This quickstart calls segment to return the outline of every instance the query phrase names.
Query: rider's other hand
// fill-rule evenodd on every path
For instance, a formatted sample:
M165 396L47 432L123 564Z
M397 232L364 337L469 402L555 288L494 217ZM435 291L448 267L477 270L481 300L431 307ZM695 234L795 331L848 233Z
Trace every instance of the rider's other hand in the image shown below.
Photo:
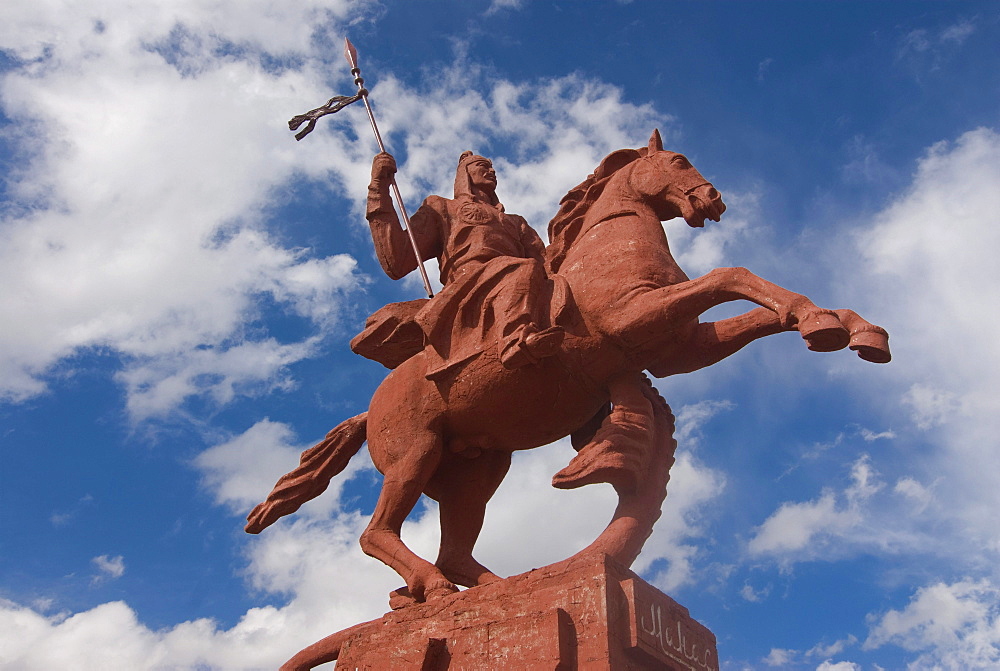
M394 158L390 153L382 152L374 156L372 170L372 179L387 179L392 177L396 173L397 169L396 163Z

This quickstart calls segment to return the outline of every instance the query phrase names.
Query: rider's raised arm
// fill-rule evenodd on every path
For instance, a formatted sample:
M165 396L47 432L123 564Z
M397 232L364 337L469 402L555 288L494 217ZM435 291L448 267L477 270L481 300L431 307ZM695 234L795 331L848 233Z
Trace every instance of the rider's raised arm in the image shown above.
M407 233L401 226L389 192L392 177L396 170L395 162L391 154L377 154L373 162L372 180L369 186L366 214L370 227L377 257L386 274L393 279L399 279L417 268L417 261ZM425 260L440 255L440 225L437 212L423 204L409 221L422 256Z

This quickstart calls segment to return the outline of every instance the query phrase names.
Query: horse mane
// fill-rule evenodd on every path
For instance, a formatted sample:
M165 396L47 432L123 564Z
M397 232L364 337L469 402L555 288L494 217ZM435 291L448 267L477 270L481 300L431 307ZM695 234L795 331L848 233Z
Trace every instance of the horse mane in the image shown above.
M611 177L620 170L647 154L647 148L636 149L622 149L611 153L600 164L583 182L569 190L560 201L560 209L548 225L548 235L550 243L547 249L547 256L551 272L557 272L570 248L581 233L585 216L601 196Z

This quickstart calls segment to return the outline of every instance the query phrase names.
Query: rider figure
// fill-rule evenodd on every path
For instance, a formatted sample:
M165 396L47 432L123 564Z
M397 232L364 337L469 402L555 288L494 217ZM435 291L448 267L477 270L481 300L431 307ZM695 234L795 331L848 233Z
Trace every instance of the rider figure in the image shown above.
M547 273L544 242L521 216L507 214L496 196L497 177L490 161L467 150L459 159L453 199L430 195L411 218L411 228L422 258L437 256L443 288L433 299L389 305L381 311L394 324L402 312L404 324L412 319L421 329L428 363L426 377L436 381L495 344L501 365L513 370L556 354L566 334L561 326L551 324L566 300ZM634 490L641 471L653 420L653 410L642 391L642 376L633 372L611 381L608 390L614 410L601 412L573 438L579 453L553 480L555 487L572 488L596 482L610 482L622 491ZM417 268L417 260L406 232L401 227L388 191L397 166L391 154L381 153L374 157L366 211L379 261L389 277L399 279ZM367 330L381 343L380 312ZM385 343L361 353L394 367L375 354Z
M517 368L534 363L557 352L565 334L562 327L552 325L549 310L553 286L546 273L543 241L521 216L506 214L496 195L497 178L490 161L467 150L459 159L453 200L430 195L411 218L412 231L423 259L437 256L443 290L419 309L414 318L430 346L427 378L443 376L497 342L499 360L506 368ZM379 261L390 278L399 279L416 268L417 260L406 232L401 227L389 196L389 185L397 167L392 156L382 152L374 158L366 212Z

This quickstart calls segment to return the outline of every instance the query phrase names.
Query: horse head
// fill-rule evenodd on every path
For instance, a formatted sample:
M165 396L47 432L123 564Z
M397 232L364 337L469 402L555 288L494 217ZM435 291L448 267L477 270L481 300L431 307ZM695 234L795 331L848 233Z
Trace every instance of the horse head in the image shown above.
M560 210L548 226L550 244L548 253L551 269L557 272L570 249L592 225L630 209L652 212L658 222L681 216L691 227L702 227L707 218L717 222L726 208L718 191L681 154L664 150L658 130L654 130L647 147L639 149L622 149L609 154L586 180L569 191L560 202Z
M692 227L703 227L706 219L718 222L726 207L718 191L695 169L687 158L681 154L664 150L658 130L654 130L647 147L637 151L641 157L632 163L631 169L624 176L630 189L653 210L661 222L680 216Z

